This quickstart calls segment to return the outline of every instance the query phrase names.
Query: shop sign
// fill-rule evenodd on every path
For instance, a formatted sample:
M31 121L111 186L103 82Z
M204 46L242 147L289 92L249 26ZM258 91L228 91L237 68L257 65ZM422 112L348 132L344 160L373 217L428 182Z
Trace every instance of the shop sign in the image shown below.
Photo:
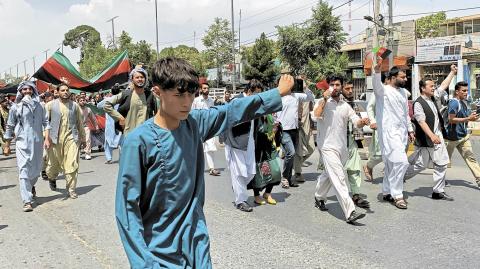
M462 46L463 38L453 37L444 37L429 39L421 39L417 40L417 54L415 58L415 62L424 62L447 61L451 61L458 60L462 58Z
M352 72L352 79L363 79L365 78L365 74L363 69L353 69Z

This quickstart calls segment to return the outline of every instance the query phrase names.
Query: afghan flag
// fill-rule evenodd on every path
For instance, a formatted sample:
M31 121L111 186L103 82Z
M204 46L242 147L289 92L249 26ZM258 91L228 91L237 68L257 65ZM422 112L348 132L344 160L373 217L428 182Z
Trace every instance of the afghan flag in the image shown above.
M39 68L33 76L34 77L45 82L55 84L66 83L69 87L83 91L90 92L95 92L104 89L109 89L116 83L123 83L127 81L130 69L130 64L128 60L128 54L126 50L120 54L96 76L89 80L82 77L79 72L61 52L57 51Z

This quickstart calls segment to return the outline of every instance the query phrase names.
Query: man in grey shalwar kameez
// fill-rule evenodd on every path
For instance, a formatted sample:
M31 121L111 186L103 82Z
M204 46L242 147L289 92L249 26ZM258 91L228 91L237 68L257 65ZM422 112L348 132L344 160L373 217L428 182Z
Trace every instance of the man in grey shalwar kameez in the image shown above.
M23 211L28 212L33 210L32 206L33 198L36 194L34 186L39 176L42 169L43 159L43 146L49 148L49 122L46 116L45 109L41 104L35 84L29 81L25 81L19 85L15 103L10 110L4 137L9 145L15 134L16 140L16 155L19 174L20 188L21 197L24 204ZM45 143L44 138L43 131L45 131Z

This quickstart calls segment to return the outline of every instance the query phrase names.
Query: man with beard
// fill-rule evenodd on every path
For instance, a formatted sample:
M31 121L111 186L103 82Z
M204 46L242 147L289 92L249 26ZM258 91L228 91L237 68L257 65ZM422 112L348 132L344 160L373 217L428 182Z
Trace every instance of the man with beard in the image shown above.
M81 95L80 95L78 99L78 103L80 106L83 117L83 124L85 132L86 140L86 144L84 150L85 154L84 159L87 160L91 160L91 151L92 147L91 142L91 132L95 132L99 130L99 127L95 116L91 109L87 106L86 105L86 97Z
M68 85L62 83L57 86L59 98L46 104L46 110L50 120L51 129L50 134L50 138L53 145L48 151L48 165L46 171L51 190L56 190L56 178L61 171L65 175L66 185L70 198L77 199L76 187L79 165L80 146L85 145L85 132L83 126L83 118L80 106L76 103L70 100L70 94Z
M203 143L203 147L207 164L209 169L209 174L215 176L220 176L220 172L215 168L214 159L213 153L218 150L215 143L215 138L211 138ZM208 109L214 106L214 102L213 98L209 97L209 84L203 83L200 87L200 95L193 100L192 109Z
M383 85L381 79L381 67L382 59L379 59L374 68L373 77L373 85L376 101L376 111L379 141L383 158L385 165L383 183L383 200L391 202L399 209L407 209L407 204L403 196L403 189L404 177L409 165L406 152L405 150L408 144L408 138L413 141L415 137L413 132L413 128L410 121L408 105L408 92L404 87L407 80L405 71L402 70L395 66L390 69L388 76L390 80L390 85Z
M314 108L312 115L313 120L317 121L317 146L320 151L322 160L325 168L321 175L318 178L315 194L315 206L322 211L328 210L325 204L327 199L327 195L332 185L336 192L337 199L345 216L347 223L351 224L355 224L356 220L365 217L365 214L358 214L355 210L355 204L349 195L349 191L346 182L344 167L348 159L347 136L348 122L351 121L357 128L361 128L370 122L368 119L360 119L349 104L340 99L342 88L343 78L335 76L327 78L330 88L324 92L323 98L318 101Z
M5 136L7 147L15 134L16 140L16 153L19 176L21 197L24 205L23 210L28 213L33 210L32 203L36 193L34 186L41 172L43 160L43 146L50 148L49 133L50 126L44 108L41 104L35 84L29 81L24 81L19 86L15 103L11 108L6 128ZM44 140L44 129L45 131L45 143Z
M142 68L139 67L132 70L130 74L130 85L126 90L112 97L105 100L104 111L114 119L116 123L115 126L117 130L121 132L126 136L128 133L148 119L154 116L156 111L156 105L154 97L149 90L145 90L146 82L148 79L147 72ZM118 108L116 111L115 107L118 103Z
M352 199L356 206L363 208L369 208L370 204L360 192L361 182L362 181L360 171L361 167L360 162L361 160L358 149L359 143L361 146L361 139L363 139L363 133L361 128L357 128L349 121L347 132L347 144L349 156L346 166L347 174L351 192L352 192ZM350 106L354 111L358 108L354 101L353 84L351 81L346 81L342 90L342 95L344 99Z

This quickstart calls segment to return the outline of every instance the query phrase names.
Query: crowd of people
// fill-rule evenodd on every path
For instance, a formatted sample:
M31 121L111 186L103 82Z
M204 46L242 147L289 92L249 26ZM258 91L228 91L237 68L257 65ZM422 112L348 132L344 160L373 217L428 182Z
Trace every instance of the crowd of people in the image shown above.
M199 82L198 75L190 64L178 58L163 58L155 64L150 74L139 66L131 71L128 88L121 90L117 84L105 97L97 94L93 100L84 93L74 97L66 84L59 84L53 93L39 94L34 83L26 80L19 85L15 101L11 103L4 96L0 97L1 141L4 155L10 154L10 143L14 138L23 211L32 211L36 193L35 184L41 173L54 191L57 187L56 180L60 173L65 174L68 197L75 199L80 156L83 149L85 160L90 160L93 146L105 151L106 164L112 164L112 149L121 148L117 185L115 214L122 241L132 266L152 267L153 265L210 268L209 240L203 210L205 198L204 172L216 177L220 175L214 156L218 140L225 145L225 156L230 174L235 206L240 211L251 212L254 208L247 202L251 188L256 205L274 205L278 202L271 195L274 187L295 188L305 181L301 167L317 148L320 155L318 180L313 197L315 207L322 211L327 211L327 195L333 187L347 223L354 224L366 215L356 208L370 208L371 204L361 190L363 171L366 183L373 181L373 168L383 161L384 169L382 189L383 199L400 209L407 209L408 203L403 194L405 182L433 163L433 187L431 199L453 201L452 197L445 192L446 172L453 150L457 148L480 188L480 167L474 156L467 126L468 122L478 120L480 116L467 104L468 84L461 81L456 83L453 97L448 97L448 88L458 69L452 64L450 75L436 88L434 80L425 77L419 82L420 96L413 103L413 110L409 111L406 72L394 66L385 75L380 72L382 60L378 60L372 71L374 96L369 100L366 117L362 118L353 95L353 83L340 76L327 77L328 87L317 102L305 79L298 80L287 74L280 76L275 89L269 90L258 80L252 78L241 95L235 96L227 90L223 100L210 98L208 84ZM363 126L369 126L373 131L367 163L362 167L359 151L364 145ZM103 127L87 103L106 112L106 120ZM414 143L414 153L407 155L409 141ZM298 81L302 83L299 91L292 91ZM312 139L315 125L317 136Z

